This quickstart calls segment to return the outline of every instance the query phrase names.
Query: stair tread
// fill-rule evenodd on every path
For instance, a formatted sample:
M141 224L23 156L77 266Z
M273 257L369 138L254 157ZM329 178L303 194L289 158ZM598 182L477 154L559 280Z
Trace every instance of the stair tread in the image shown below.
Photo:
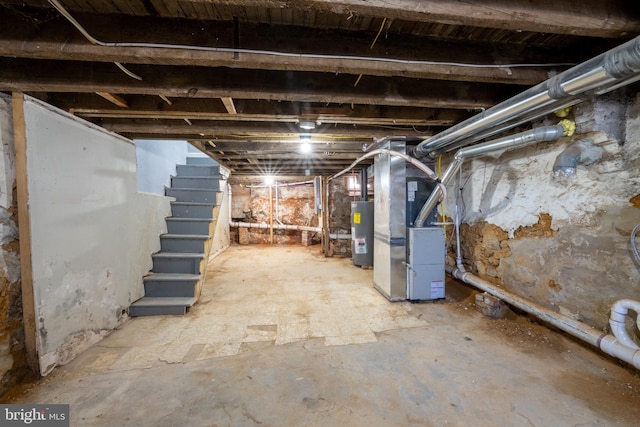
M202 275L196 274L174 273L153 273L144 277L143 280L167 281L194 280L198 280L202 278Z
M187 217L166 217L165 219L169 221L188 222L194 222L211 221L215 221L215 218L211 217L197 217L193 218Z
M161 306L181 306L190 307L197 301L197 297L146 297L146 296L132 303L131 306L136 307Z
M216 203L212 202L190 202L176 201L172 201L169 203L176 205L180 205L185 206L189 205L190 206L216 206Z
M183 190L190 191L195 191L214 192L222 192L222 190L218 189L206 188L202 188L182 187L166 187L167 189L174 190L178 190L185 191Z
M206 256L206 254L204 253L190 253L170 252L160 252L153 254L152 257L161 258L202 258Z
M219 179L223 176L222 175L216 174L212 175L208 175L206 176L198 175L171 175L171 178L179 178L198 179L211 179L209 180L215 179Z
M205 240L210 238L213 237L207 234L186 234L166 233L168 234L163 234L160 236L161 238L172 239L200 239Z

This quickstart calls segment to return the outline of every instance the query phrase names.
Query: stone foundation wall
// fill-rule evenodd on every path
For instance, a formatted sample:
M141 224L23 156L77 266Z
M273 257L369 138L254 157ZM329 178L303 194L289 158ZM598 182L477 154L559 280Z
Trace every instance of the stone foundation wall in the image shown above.
M329 182L329 225L330 233L337 234L349 234L351 231L351 201L354 199L349 194L347 186L347 177L343 176ZM351 257L351 239L331 239L329 255L341 257Z
M319 226L319 216L314 213L314 194L313 185L290 186L278 186L278 212L276 218L276 206L275 201L276 194L274 186L272 193L274 224L278 224L278 218L282 224L309 226L315 227ZM269 224L270 219L269 187L249 187L236 184L232 186L232 219L236 221L263 224ZM240 230L233 228L238 237L236 243L247 244L270 244L270 229L248 229ZM302 244L302 239L301 231L291 230L276 230L274 232L274 244ZM312 242L320 243L320 233L315 236L311 236Z
M463 263L472 271L539 303L603 329L607 327L609 308L616 299L637 298L640 293L640 265L632 256L629 237L632 229L640 220L640 96L627 97L620 93L583 104L573 111L579 132L572 137L471 160L463 164L460 205L463 209L463 223L461 230ZM576 177L556 178L552 176L552 167L556 157L571 143L587 136L605 151L603 158L592 166L578 166ZM453 205L459 183L449 186L450 195L445 206L448 215L455 211ZM449 239L450 263L455 257L455 239ZM544 124L550 124L558 120L551 116Z

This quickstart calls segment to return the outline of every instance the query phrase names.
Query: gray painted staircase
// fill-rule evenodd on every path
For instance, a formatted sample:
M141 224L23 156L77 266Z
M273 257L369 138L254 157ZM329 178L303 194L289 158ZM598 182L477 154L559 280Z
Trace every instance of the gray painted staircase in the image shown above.
M221 193L219 169L216 162L209 158L192 158L187 158L187 165L177 165L176 174L171 180L171 187L165 189L165 195L176 198L171 204L172 217L166 218L168 233L160 236L161 251L152 255L153 269L144 279L145 296L130 305L129 316L143 316L168 314L183 315L198 300L205 271L212 237L214 233L217 214L218 197Z

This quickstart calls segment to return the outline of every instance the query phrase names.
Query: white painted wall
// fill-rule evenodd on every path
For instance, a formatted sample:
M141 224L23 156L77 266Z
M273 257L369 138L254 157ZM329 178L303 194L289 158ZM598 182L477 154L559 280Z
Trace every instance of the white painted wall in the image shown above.
M63 364L100 339L125 319L124 313L130 303L143 295L142 276L151 269L151 254L159 249L159 234L166 232L165 217L170 214L169 199L162 196L138 193L136 178L136 148L132 142L28 97L25 107L27 149L27 164L35 313L37 325L37 345L42 375L48 374L56 365Z
M211 259L223 252L230 246L230 229L229 225L230 217L230 208L229 204L230 202L229 193L230 189L229 184L225 184L225 181L221 181L221 188L223 188L223 192L220 196L221 202L219 208L219 212L212 241L210 252L210 259Z
M164 195L164 186L170 187L170 176L176 175L176 164L186 164L187 154L193 147L185 141L175 140L134 140L136 148L137 166L137 188L139 192L143 192Z
M519 226L528 226L536 223L541 212L552 215L556 227L584 221L584 217L594 214L605 207L613 205L625 205L640 187L640 178L621 161L625 150L638 141L632 141L622 146L602 132L577 135L572 138L564 138L556 142L544 143L531 147L472 159L463 165L464 198L466 210L464 221L472 224L480 220L492 223L507 231L513 238L513 233ZM588 136L605 151L604 160L590 167L579 167L575 178L553 178L552 167L556 158L571 142ZM451 195L455 195L458 180L447 188ZM454 212L449 204L448 212Z

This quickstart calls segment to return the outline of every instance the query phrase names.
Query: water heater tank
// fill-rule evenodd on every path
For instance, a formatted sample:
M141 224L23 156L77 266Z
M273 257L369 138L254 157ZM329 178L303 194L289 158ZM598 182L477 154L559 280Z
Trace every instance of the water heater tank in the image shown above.
M352 260L354 265L359 266L373 266L374 209L374 205L373 201L354 201L351 205L351 223L352 245Z

